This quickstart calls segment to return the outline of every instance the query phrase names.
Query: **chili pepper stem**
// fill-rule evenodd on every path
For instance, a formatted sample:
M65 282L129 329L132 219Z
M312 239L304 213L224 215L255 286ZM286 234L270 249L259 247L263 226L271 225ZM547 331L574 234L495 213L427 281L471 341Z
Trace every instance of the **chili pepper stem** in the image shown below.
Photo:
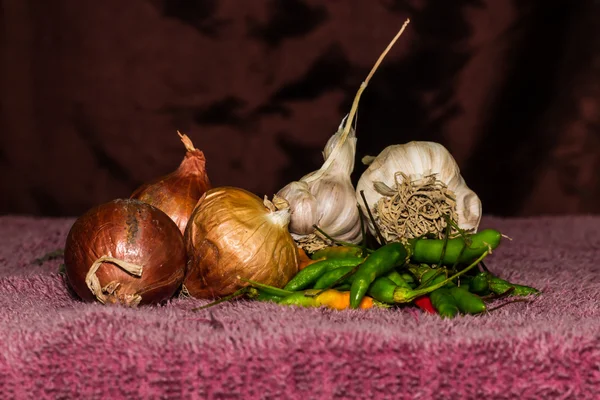
M398 288L394 293L394 303L408 303L421 296L432 292L444 286L449 282L460 276L470 270L476 266L487 256L489 252L485 251L480 257L467 267L454 275L441 282L426 288L415 290L409 290L402 288Z
M294 293L295 292L282 289L272 286L268 285L242 277L238 275L236 279L249 283L250 285L260 289L262 289L273 295L278 296L284 297Z
M191 311L196 312L200 310L208 308L219 304L230 300L248 293L248 288L244 287L231 294L220 299L214 301L203 306L198 307L191 309Z

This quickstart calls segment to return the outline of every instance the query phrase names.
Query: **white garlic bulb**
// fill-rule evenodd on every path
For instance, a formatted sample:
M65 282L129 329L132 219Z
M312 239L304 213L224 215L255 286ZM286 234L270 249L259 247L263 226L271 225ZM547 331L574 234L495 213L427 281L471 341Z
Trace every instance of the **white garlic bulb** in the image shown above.
M323 238L314 231L316 225L327 234L337 240L354 243L359 243L362 237L360 227L360 218L356 203L355 192L350 176L354 168L356 145L357 140L353 128L348 133L344 140L344 119L338 130L328 141L323 152L325 162L320 169L306 175L299 180L290 183L280 190L277 194L288 201L292 213L289 228L291 234L301 247L309 251L314 251L328 244Z
M358 90L349 113L340 125L337 132L328 140L323 153L325 161L321 168L282 188L277 194L288 201L292 213L289 228L290 232L300 247L309 252L315 251L329 244L314 227L316 226L330 237L339 242L359 243L362 238L360 214L356 202L355 192L350 176L353 171L356 148L356 139L355 132L351 127L357 111L360 98L369 81L388 52L400 36L409 22L408 18L396 35L381 54L365 80L361 85Z
M453 157L443 145L434 142L412 141L405 144L387 146L375 159L369 158L370 165L358 181L356 192L358 203L364 208L365 203L361 195L363 190L366 202L373 214L379 214L374 218L380 230L388 230L387 240L394 240L419 236L429 229L425 225L432 225L431 219L438 219L432 223L437 225L438 232L446 226L442 213L452 214L459 228L475 233L479 225L482 211L481 202L477 195L467 186ZM397 221L384 220L384 213L397 219L406 218L406 223L412 224L415 232L401 231L394 231ZM367 224L371 233L376 234L375 228L369 218ZM421 213L425 216L420 222L414 215ZM389 205L393 195L396 203ZM420 201L415 204L408 204L414 201ZM419 224L423 226L414 228Z

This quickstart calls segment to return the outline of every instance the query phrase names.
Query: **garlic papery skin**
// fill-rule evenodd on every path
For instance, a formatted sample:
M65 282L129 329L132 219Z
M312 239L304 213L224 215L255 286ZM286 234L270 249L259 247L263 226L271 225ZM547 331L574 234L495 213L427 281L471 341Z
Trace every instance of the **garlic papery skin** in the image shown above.
M360 216L356 205L355 190L350 177L354 168L354 164L357 140L355 136L354 130L350 130L345 138L343 130L344 120L339 129L328 141L323 151L324 163L321 168L304 176L298 181L292 182L276 193L288 201L291 211L291 221L289 227L290 232L300 247L311 252L330 244L315 232L316 225L328 235L339 241L358 243L362 237L360 227Z
M455 221L460 228L470 232L475 232L479 225L482 212L481 201L474 191L469 188L461 175L458 165L448 150L442 145L436 142L418 141L412 141L408 143L388 146L376 157L372 160L369 166L359 179L356 190L357 201L366 212L365 202L360 194L363 190L366 202L371 211L374 212L378 203L384 196L381 192L389 188L395 189L398 183L403 181L404 177L413 181L421 180L432 175L445 186L453 195L457 220ZM367 225L371 234L376 234L375 228L371 220L367 218Z

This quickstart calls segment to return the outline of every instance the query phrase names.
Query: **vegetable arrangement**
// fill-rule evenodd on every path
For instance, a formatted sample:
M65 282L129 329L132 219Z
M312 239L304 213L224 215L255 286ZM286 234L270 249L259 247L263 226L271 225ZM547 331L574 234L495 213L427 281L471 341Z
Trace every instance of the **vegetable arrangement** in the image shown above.
M244 279L250 286L236 292L231 298L244 295L254 300L274 302L278 304L308 307L325 307L337 309L347 309L400 306L416 306L425 312L451 318L461 314L479 314L487 311L486 302L504 296L526 296L540 293L536 288L510 283L491 274L483 262L488 255L499 246L502 236L498 230L487 229L476 234L469 234L463 231L461 237L440 239L418 238L405 243L391 242L373 249L352 245L339 245L329 246L312 254L312 257L320 257L320 261L310 265L299 272L281 289ZM224 300L220 300L200 308L210 307Z
M481 203L475 192L468 188L453 157L440 143L412 142L387 147L376 157L367 157L362 161L369 165L354 188L349 176L353 172L357 141L353 124L361 95L383 59L409 23L408 19L377 61L358 91L350 111L323 149L324 162L321 168L283 187L269 200L244 189L230 186L212 187L206 171L206 159L188 137L178 132L186 150L185 157L176 171L136 188L129 199L118 199L95 207L78 218L67 236L64 254L67 283L82 300L134 307L166 301L178 293L199 299L214 300L197 310L242 297L256 301L268 301L284 306L325 307L337 310L401 307L417 307L427 313L449 318L462 314L480 314L488 311L487 302L502 296L526 296L540 293L534 288L509 282L491 274L483 260L500 245L503 236L498 230L488 229L477 232L481 216Z

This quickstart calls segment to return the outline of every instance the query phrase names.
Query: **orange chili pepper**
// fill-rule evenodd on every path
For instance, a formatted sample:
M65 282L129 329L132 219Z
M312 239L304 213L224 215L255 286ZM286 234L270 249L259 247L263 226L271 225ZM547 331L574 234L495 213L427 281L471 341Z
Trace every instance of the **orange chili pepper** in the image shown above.
M321 305L338 310L342 310L350 308L350 291L339 291L330 289L323 292L316 297L316 301ZM368 309L373 307L374 305L373 299L371 297L365 296L359 304L359 308L364 309Z
M301 270L314 263L322 260L326 258L322 257L324 258L315 259L311 259L302 248L298 247L298 264L299 270Z

